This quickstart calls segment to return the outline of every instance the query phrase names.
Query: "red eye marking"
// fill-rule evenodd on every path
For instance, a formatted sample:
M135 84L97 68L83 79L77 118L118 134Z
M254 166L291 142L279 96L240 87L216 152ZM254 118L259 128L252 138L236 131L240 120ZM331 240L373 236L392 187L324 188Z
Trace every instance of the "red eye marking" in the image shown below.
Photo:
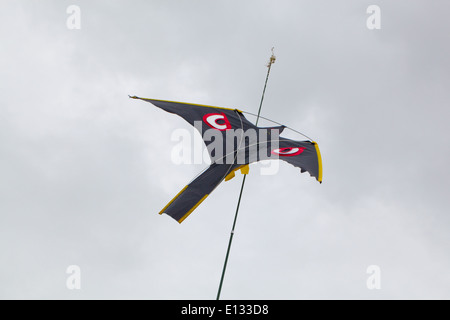
M306 149L302 147L288 147L286 148L281 148L272 150L272 154L277 154L281 156L295 156L300 154Z

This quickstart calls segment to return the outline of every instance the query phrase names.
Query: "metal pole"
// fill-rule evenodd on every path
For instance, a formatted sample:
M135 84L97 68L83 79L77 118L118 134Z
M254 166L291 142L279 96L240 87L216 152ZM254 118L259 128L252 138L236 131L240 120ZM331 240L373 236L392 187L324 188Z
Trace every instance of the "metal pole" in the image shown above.
M235 229L237 219L241 200L244 187L247 175L244 175L242 182L236 210L232 227L225 259L221 277L217 295L216 300L219 300L222 288L223 282L228 261L230 251ZM270 72L271 66L275 62L276 58L273 53L273 47L272 49L272 54L270 58L268 65L267 63L268 71L266 77L263 91L262 95L257 116L256 125L257 125L259 120L261 109L263 102L265 93Z

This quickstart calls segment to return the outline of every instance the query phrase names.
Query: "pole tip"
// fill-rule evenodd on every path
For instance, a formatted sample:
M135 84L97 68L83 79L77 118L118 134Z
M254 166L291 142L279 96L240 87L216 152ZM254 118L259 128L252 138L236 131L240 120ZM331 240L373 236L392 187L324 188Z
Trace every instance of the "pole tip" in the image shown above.
M271 52L272 50L272 54L269 61L267 65L267 67L270 67L274 62L275 64L276 58L276 56L274 54L274 47L272 47Z

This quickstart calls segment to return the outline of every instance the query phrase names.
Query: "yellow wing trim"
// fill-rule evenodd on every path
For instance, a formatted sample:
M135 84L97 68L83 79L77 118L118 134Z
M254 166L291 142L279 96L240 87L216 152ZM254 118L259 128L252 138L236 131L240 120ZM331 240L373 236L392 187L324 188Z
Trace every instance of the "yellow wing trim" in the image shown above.
M208 196L208 194L206 194L202 199L187 212L183 217L178 220L178 221L180 224L195 210Z
M231 171L225 178L225 181L228 181L234 178L235 176L235 171Z
M173 201L175 201L178 196L185 191L188 186L189 185L185 186L171 201L159 212L160 215L164 213L164 212L170 205L171 203L172 205Z
M318 159L318 176L317 180L321 183L322 183L322 160L320 151L317 143L313 141L312 143L314 144L316 151Z

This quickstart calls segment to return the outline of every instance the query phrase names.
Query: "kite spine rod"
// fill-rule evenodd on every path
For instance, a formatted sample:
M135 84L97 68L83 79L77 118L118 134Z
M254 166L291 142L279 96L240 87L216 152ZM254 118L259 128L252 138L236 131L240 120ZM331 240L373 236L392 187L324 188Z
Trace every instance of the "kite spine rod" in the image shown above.
M219 286L217 295L216 300L219 300L222 288L224 278L228 261L229 255L234 234L241 200L244 187L247 175L244 175L241 187L237 205L233 223L231 233L230 231L230 236L227 250L223 268ZM272 64L275 62L276 58L273 52L274 48L272 48L272 54L269 61L267 65L268 69L263 90L257 116L256 124L257 126L262 106L266 89L269 76Z

